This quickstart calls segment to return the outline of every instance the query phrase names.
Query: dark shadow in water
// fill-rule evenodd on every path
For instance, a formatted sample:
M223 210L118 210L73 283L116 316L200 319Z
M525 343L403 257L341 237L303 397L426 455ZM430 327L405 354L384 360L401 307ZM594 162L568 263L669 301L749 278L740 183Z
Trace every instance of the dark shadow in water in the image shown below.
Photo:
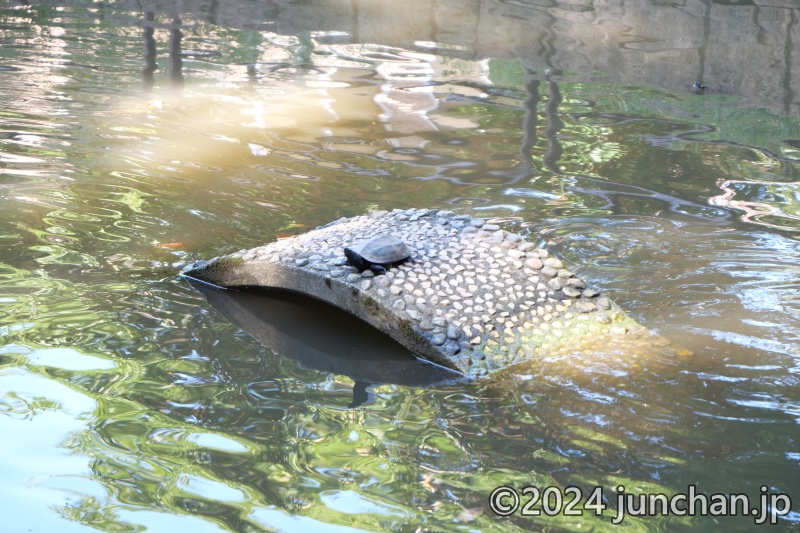
M538 140L538 105L540 101L540 81L529 76L525 84L525 89L527 97L524 103L525 112L522 127L524 137L520 149L520 154L524 162L530 168L533 162L531 152Z
M156 18L154 11L146 11L143 23L144 57L145 67L141 70L144 90L151 90L155 81L154 74L157 69L157 43L155 37ZM172 21L168 24L170 39L169 37L170 79L173 86L180 87L184 84L183 76L182 45L183 34L181 30L182 22L179 16L173 16Z
M545 109L545 114L547 118L547 124L543 136L548 140L548 146L543 158L543 165L550 171L556 174L560 174L561 170L558 162L563 154L563 148L558 136L564 127L564 123L559 114L559 107L563 100L559 85L555 82L548 82L549 94L549 99Z
M393 384L416 387L425 387L469 381L467 377L460 373L416 358L402 346L370 325L335 307L307 296L289 291L257 289L235 290L223 289L186 277L190 284L205 295L211 305L234 324L246 331L260 343L276 354L294 359L306 368L349 376L355 383L351 408L374 401L367 388L372 384Z
M154 83L154 73L157 68L156 57L157 59L156 42L154 36L154 28L153 23L155 19L155 14L151 11L145 12L145 22L143 25L143 32L145 55L145 66L142 71L143 85L146 90L152 89Z
M173 17L172 26L170 29L170 63L171 67L170 74L170 78L173 85L178 87L183 85L183 74L182 70L183 66L181 54L181 46L183 34L180 28L182 24L180 17Z

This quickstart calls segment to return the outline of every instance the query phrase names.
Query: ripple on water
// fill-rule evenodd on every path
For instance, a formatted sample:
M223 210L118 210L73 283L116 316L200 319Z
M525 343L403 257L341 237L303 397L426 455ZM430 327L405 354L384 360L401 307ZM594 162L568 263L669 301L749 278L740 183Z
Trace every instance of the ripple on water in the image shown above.
M54 348L52 349L43 349L35 350L26 356L29 365L50 368L67 370L75 372L106 371L117 370L117 364L112 360L82 353L72 348Z
M800 206L798 206L798 198L800 194L800 182L749 180L719 180L717 184L723 193L708 200L712 205L728 207L740 212L745 212L740 217L743 221L775 229L794 231L800 230Z
M378 498L366 496L350 490L332 490L319 493L320 502L333 511L344 514L375 514L389 516L394 516L404 518L412 518L413 514L402 507L386 502L382 502Z
M624 485L644 491L673 493L697 482L705 490L756 490L761 482L782 491L793 491L799 378L800 257L793 231L797 194L792 161L709 140L741 125L760 129L748 142L766 145L794 129L793 118L766 113L741 121L710 99L646 86L593 83L594 73L538 74L512 58L477 61L434 54L477 47L422 41L431 54L346 42L353 34L313 35L312 69L280 62L304 54L306 43L295 36L235 29L290 24L299 12L311 22L325 18L321 8L286 2L278 17L272 4L221 2L213 25L197 13L183 88L170 94L168 73L157 70L153 91L141 97L143 15L104 5L51 10L35 6L14 7L0 83L0 167L6 257L0 271L0 334L9 347L0 351L0 418L4 462L0 494L23 529L53 531L89 525L107 529L208 530L274 529L335 531L461 528L465 510L484 508L494 485ZM479 383L428 389L374 385L374 402L352 410L353 380L309 369L270 352L211 310L204 298L174 279L177 264L261 244L339 218L398 206L470 209L530 232L649 326L696 349L693 359L603 351L554 356ZM548 517L499 521L487 511L474 517L473 530L528 529L602 530L604 523L586 516L574 522ZM493 5L512 24L535 23L514 1ZM631 530L708 525L630 518ZM171 19L159 13L155 35L161 52ZM564 3L548 12L563 23L576 12ZM440 35L449 35L446 18L438 13ZM562 31L550 23L548 40ZM219 52L213 63L198 58ZM361 17L362 34L373 28ZM242 62L257 64L252 76Z

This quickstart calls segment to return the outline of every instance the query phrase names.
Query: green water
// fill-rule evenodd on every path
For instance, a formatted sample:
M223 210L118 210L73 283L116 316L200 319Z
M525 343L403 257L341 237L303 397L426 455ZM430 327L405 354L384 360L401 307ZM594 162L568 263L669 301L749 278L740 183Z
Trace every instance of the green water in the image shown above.
M773 526L755 526L755 517L628 516L621 525L632 531L800 530L800 138L796 54L798 9L751 2L744 5L698 0L661 6L661 2L405 2L402 7L382 2L120 2L54 1L28 6L15 0L0 4L0 503L2 532L143 531L607 531L617 511L616 492L675 495L695 485L702 493L745 493L759 510L760 489L792 498L792 509ZM561 257L647 327L692 349L694 357L650 359L636 354L547 357L476 382L426 386L375 383L365 404L353 409L353 378L310 366L290 353L276 353L227 319L177 273L192 262L293 235L344 216L410 206L443 209L494 219ZM608 507L603 514L497 517L489 507L489 493L499 486L603 488ZM367 336L343 322L337 343ZM695 80L709 88L692 92Z

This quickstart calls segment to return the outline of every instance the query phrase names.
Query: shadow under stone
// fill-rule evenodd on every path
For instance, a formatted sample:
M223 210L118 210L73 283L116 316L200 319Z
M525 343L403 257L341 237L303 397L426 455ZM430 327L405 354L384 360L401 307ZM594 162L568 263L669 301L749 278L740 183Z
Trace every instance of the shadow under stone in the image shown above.
M297 361L305 368L348 376L354 383L352 408L375 401L368 389L371 384L392 384L415 387L426 387L468 381L467 377L458 372L414 357L408 350L375 328L332 305L296 292L255 287L236 290L224 289L187 277L188 282L206 296L209 303L224 316L274 353Z

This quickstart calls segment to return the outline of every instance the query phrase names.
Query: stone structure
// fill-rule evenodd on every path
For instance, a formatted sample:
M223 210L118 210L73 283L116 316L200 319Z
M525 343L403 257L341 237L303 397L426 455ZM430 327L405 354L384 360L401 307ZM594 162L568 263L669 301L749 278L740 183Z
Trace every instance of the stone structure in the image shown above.
M563 263L520 236L480 219L445 211L409 209L341 219L305 234L189 266L183 275L226 288L269 287L301 292L328 302L355 315L397 340L417 356L475 377L535 357L619 343L622 351L640 350L644 344L666 345L666 340L654 336L630 318L611 301L565 267ZM396 235L410 247L415 262L405 262L378 276L368 270L360 273L347 264L342 250L349 244L383 233Z

